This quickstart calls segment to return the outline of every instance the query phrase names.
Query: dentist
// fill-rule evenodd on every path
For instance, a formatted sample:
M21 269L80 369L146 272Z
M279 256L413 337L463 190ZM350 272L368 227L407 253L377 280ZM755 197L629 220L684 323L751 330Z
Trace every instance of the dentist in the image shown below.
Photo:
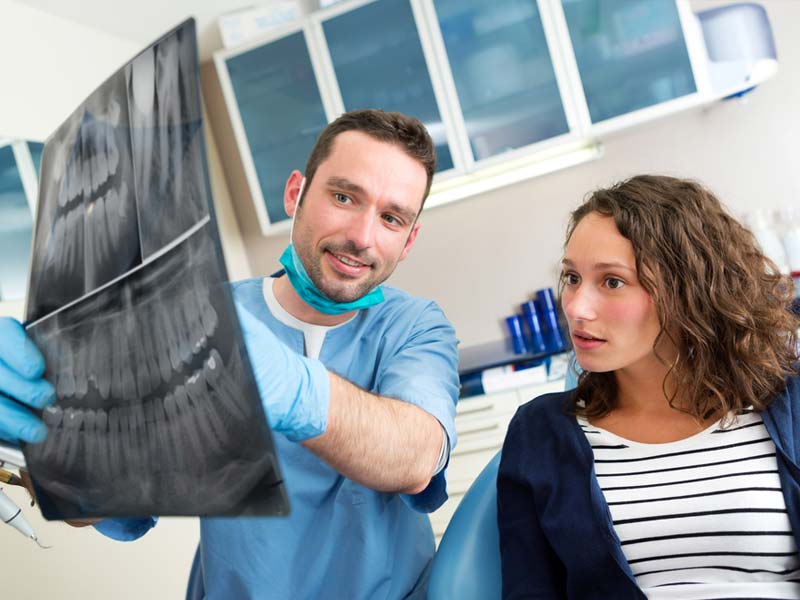
M454 418L458 389L456 338L453 328L435 302L417 298L383 284L413 247L420 227L418 220L435 171L435 150L429 135L419 120L373 109L343 114L320 134L303 174L293 170L285 186L284 205L294 222L290 242L280 259L283 269L273 276L232 283L237 310L262 400L271 424L291 504L291 516L284 518L202 518L200 543L187 597L217 599L422 598L434 549L433 536L426 513L435 510L447 499L444 469L455 440ZM22 404L38 408L53 400L52 388L40 379L42 370L17 323L4 323L14 334L0 337L0 356L13 376L0 372L0 419L0 436L10 440L40 441L45 428ZM122 540L135 540L156 524L154 519L109 519L95 525L104 535Z

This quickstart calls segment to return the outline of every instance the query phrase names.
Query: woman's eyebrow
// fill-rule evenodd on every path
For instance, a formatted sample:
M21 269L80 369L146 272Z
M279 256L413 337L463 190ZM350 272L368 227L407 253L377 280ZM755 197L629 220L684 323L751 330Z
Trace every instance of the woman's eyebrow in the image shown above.
M598 262L593 264L592 268L596 270L600 270L612 268L619 268L630 271L634 272L637 270L622 262L614 261L605 261L603 262ZM568 258L562 259L562 264L566 266L575 267L574 263Z

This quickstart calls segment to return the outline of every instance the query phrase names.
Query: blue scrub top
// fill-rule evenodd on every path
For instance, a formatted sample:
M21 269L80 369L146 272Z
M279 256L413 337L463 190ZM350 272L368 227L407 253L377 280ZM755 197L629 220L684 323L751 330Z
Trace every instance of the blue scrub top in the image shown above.
M411 496L377 492L345 478L300 445L273 433L291 505L290 517L201 519L200 556L206 599L274 598L295 600L324 598L373 599L424 598L427 570L435 548L427 512L437 509L447 498L444 470L434 477L424 492ZM454 421L458 389L456 337L453 328L435 302L412 297L399 290L384 285L385 301L358 313L351 321L327 332L319 357L328 369L370 391L416 404L440 420L454 448L456 440ZM233 284L234 296L274 331L283 342L302 355L304 343L302 332L281 323L270 314L262 295L262 279L252 279ZM109 520L95 526L108 537L127 540L141 536L155 522L146 520ZM190 597L196 597L197 590L190 590Z

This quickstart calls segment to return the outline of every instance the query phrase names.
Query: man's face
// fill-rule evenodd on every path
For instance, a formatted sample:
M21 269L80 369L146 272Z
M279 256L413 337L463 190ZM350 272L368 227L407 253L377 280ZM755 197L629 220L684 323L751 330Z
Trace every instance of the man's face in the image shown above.
M360 132L347 130L335 138L329 155L318 167L311 182L307 184L301 204L297 206L301 174L295 170L286 185L285 204L288 215L295 215L293 243L310 278L321 292L336 302L350 302L362 297L390 276L399 261L405 258L414 242L419 226L416 222L426 188L427 178L424 167L395 144L380 141Z

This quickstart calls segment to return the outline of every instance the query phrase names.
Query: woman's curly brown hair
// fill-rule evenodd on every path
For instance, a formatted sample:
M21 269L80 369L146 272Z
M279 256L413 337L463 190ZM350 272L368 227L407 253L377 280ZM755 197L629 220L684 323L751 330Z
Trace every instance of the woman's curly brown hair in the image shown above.
M664 176L640 175L593 193L571 216L567 231L567 243L579 221L592 212L613 218L620 233L632 243L639 281L654 300L661 328L654 347L667 338L677 349L677 359L665 362L670 368L662 386L672 405L679 392L691 403L682 409L699 419L739 412L750 406L761 412L784 387L787 374L796 373L798 317L788 310L792 300L792 280L780 274L775 264L761 252L752 233L724 210L716 196L696 182ZM589 418L606 415L616 404L617 391L614 373L584 373L580 377L576 395L571 395L570 412Z

